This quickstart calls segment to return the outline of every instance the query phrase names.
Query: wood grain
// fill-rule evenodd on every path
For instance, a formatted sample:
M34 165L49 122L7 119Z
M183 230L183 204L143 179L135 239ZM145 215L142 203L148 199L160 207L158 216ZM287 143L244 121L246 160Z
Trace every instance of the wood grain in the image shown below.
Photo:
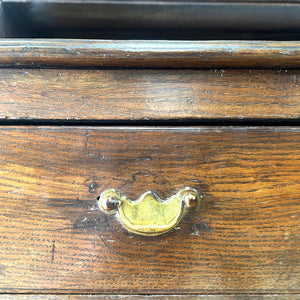
M87 40L31 39L0 39L0 66L27 67L53 66L60 67L125 67L170 68L263 68L298 68L300 64L300 41L267 42L263 41L131 41Z
M1 69L0 74L0 119L5 120L39 119L70 120L176 120L193 119L197 120L218 119L277 119L300 119L300 89L299 80L300 70L229 70L225 69L203 70L65 70L53 69L31 70Z
M0 300L15 300L13 299L22 300L88 300L117 300L119 299L126 300L178 300L182 299L189 300L241 300L259 300L263 299L272 300L298 300L300 295L300 294L283 294L275 295L277 294L263 295L262 294L256 295L251 294L249 295L242 294L220 295L32 295L15 295L0 295Z
M0 293L136 293L143 294L156 293L192 294L273 293L299 293L300 207L300 129L284 127L229 127L167 128L47 127L1 127L0 212L0 269ZM200 190L204 197L201 212L186 216L177 229L161 237L140 237L128 234L114 218L106 217L97 209L96 198L106 188L117 188L135 200L145 190L154 190L162 197L168 196L183 186L191 186Z
M165 3L171 3L186 4L186 2L191 3L203 3L212 2L221 3L225 2L236 3L257 3L261 2L268 3L268 2L273 3L277 3L281 4L288 3L298 3L298 0L193 0L189 1L183 0L132 0L129 2L142 5L151 3L159 6ZM113 3L119 4L123 2L128 3L128 0L39 0L38 2L43 4L52 3L63 3L70 4L74 3L85 4L91 3L92 4L101 4L106 3L115 4ZM37 2L34 0L2 0L3 3L32 3Z

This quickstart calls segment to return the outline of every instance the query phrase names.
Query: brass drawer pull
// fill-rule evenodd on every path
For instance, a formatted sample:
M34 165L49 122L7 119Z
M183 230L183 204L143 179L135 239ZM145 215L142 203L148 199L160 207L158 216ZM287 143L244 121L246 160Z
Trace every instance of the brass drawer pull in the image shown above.
M114 189L110 189L103 192L98 199L99 199L99 206L102 211L107 214L116 214L123 225L128 231L141 235L150 236L156 236L168 232L178 224L182 218L185 212L191 210L195 211L199 209L200 203L202 197L196 189L188 187L185 187L176 194L165 200L160 199L154 192L150 191L146 192L138 199L134 201L129 199Z

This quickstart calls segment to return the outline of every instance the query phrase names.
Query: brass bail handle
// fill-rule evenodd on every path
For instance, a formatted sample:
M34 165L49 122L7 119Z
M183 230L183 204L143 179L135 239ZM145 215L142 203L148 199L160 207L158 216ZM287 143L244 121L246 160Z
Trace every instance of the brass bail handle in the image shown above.
M169 198L164 200L157 196L154 192L150 191L143 193L138 200L131 200L114 189L110 189L103 192L98 199L99 199L99 206L100 210L107 214L116 214L121 223L127 230L136 234L147 236L154 236L166 233L175 227L180 221L186 212L191 211L196 211L199 209L202 197L196 189L188 187L185 187L177 193Z

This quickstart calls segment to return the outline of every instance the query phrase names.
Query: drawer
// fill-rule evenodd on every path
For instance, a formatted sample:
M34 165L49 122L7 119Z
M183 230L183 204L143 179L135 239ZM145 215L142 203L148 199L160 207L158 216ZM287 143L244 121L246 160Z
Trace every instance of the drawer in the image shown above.
M300 112L300 87L299 82L300 70L284 69L286 70L238 69L197 69L162 70L156 69L102 69L98 70L78 69L73 70L63 69L17 69L3 68L0 73L0 93L3 99L0 103L0 121L11 122L18 120L30 122L30 120L41 121L47 120L84 122L93 121L125 122L130 123L138 121L200 121L205 122L213 120L253 120L257 119L274 120L299 120Z
M0 131L1 143L0 153L1 167L0 172L1 196L0 223L0 289L1 293L138 293L228 294L233 293L299 293L300 277L299 261L300 165L300 128L294 127L81 127L46 126L42 127L24 127L3 126ZM199 212L187 214L176 228L163 236L145 237L128 233L114 216L107 216L98 209L97 198L101 192L109 188L115 188L135 200L144 192L152 189L162 198L168 197L186 185L198 189L204 197Z

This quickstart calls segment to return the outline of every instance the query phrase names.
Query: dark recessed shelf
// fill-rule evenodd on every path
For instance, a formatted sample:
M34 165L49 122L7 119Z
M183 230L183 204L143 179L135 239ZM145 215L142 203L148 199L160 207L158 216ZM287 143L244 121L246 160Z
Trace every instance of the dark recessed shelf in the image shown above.
M4 29L3 37L14 38L76 38L99 39L140 39L209 40L229 39L238 40L298 40L300 36L300 4L296 1L245 1L241 2L215 1L76 1L59 1L55 0L39 1L3 0L2 5Z

